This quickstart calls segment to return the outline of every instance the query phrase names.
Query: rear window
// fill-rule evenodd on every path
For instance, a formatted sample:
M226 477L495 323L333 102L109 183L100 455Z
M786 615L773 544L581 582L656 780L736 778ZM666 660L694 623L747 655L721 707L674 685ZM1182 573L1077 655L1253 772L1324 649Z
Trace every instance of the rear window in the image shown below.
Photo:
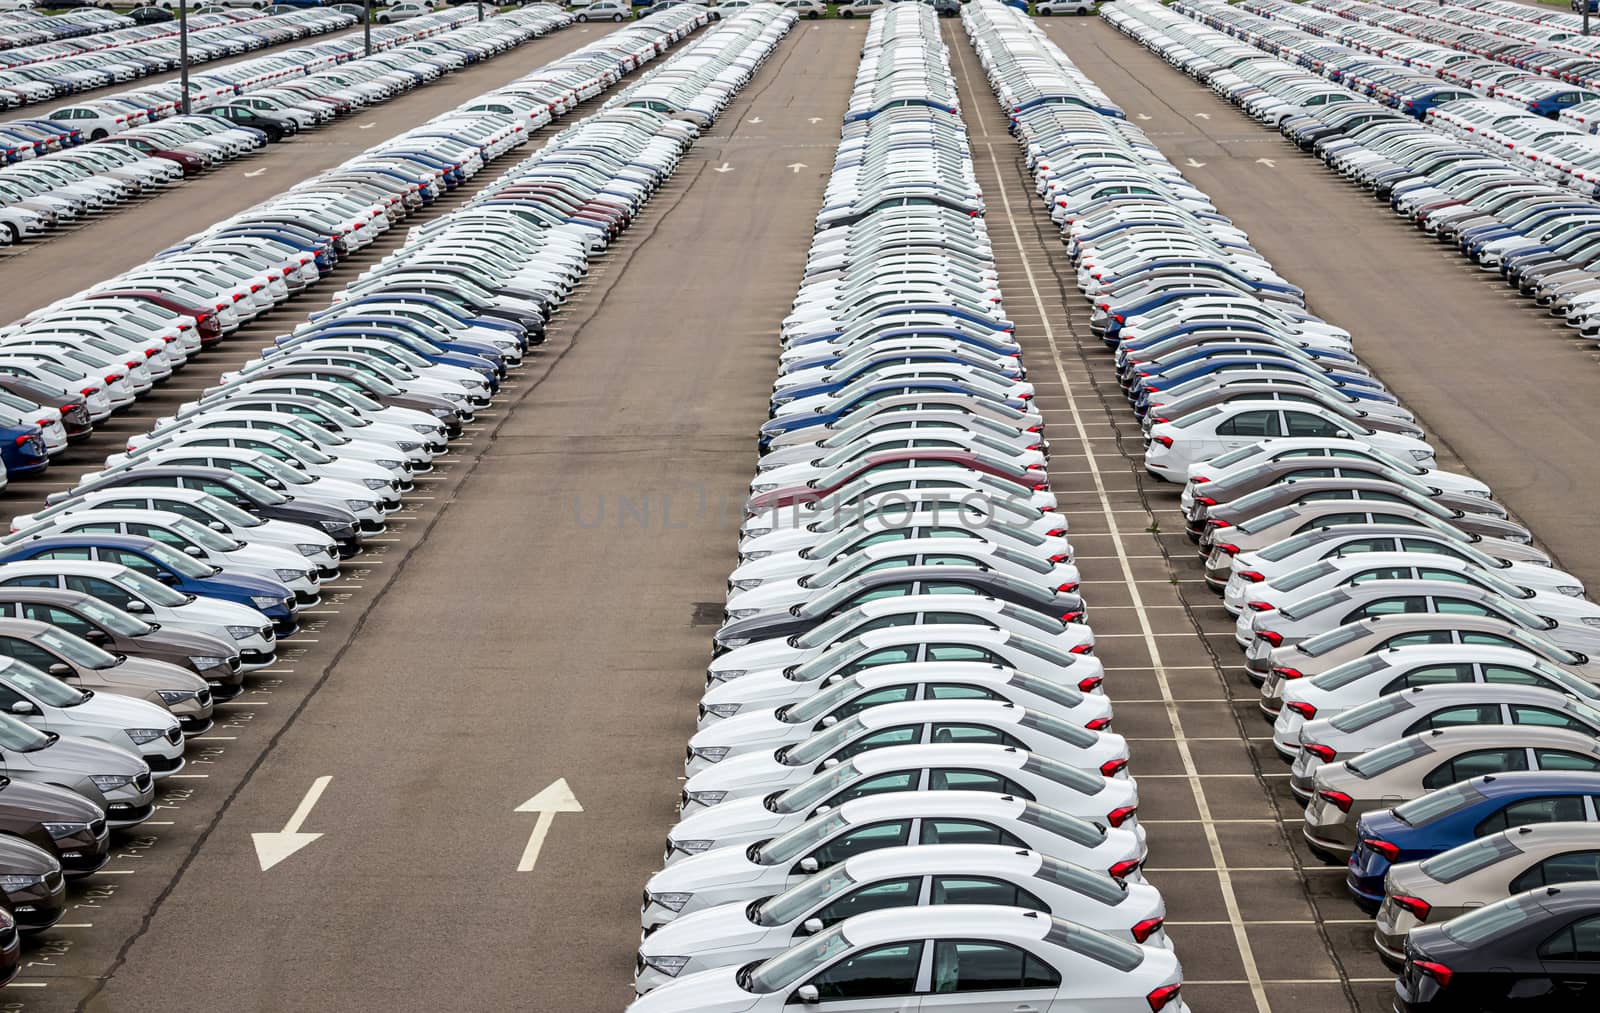
M1345 762L1346 769L1365 780L1396 768L1418 757L1434 753L1433 748L1420 736L1412 736L1379 747Z
M1463 915L1444 923L1441 930L1447 938L1461 945L1475 945L1511 930L1537 910L1537 900L1531 895L1517 896Z
M1282 577L1272 581L1273 587L1280 590L1291 591L1304 586L1335 572L1337 568L1332 562L1318 562L1287 574Z
M1393 811L1395 817L1411 827L1420 827L1461 810L1482 800L1486 797L1469 782L1462 782L1446 788L1427 794L1396 807Z
M1440 883L1450 883L1491 866L1521 851L1511 840L1499 833L1458 847L1421 862L1420 870Z
M1352 623L1334 629L1310 638L1299 644L1297 650L1310 657L1319 657L1331 651L1356 641L1369 634L1367 627L1360 623Z
M1210 407L1197 411L1191 412L1168 424L1177 428L1184 429L1188 428L1214 416L1221 413L1222 407Z
M1078 893L1095 899L1108 906L1117 906L1126 897L1128 889L1125 883L1108 875L1050 857L1043 856L1039 870L1035 874L1036 878L1063 886Z
M1237 525L1237 529L1246 534L1253 534L1282 523L1297 515L1294 507L1284 507L1245 521Z
M1412 709L1412 704L1400 694L1384 696L1368 703L1344 712L1330 719L1331 726L1342 732L1350 732L1365 728L1396 714Z
M1261 558L1274 562L1287 558L1310 547L1317 542L1323 539L1324 535L1321 531L1303 533L1273 544L1259 551L1257 555Z
M1064 839L1086 847L1098 846L1106 838L1105 828L1064 812L1032 802L1026 802L1018 822L1038 827Z
M1037 753L1029 753L1022 766L1024 772L1033 773L1087 795L1099 794L1105 787L1105 779L1097 773L1092 774L1084 770L1041 755Z
M1283 617L1292 621L1299 621L1348 600L1350 595L1341 588L1331 590L1282 607L1278 610Z
M1368 655L1336 667L1312 679L1310 683L1320 689L1331 690L1341 688L1372 674L1390 667L1389 662L1381 655Z
M1130 972L1139 967L1144 958L1143 952L1139 947L1086 927L1077 924L1056 919L1051 929L1045 936L1046 940L1107 965L1125 973Z

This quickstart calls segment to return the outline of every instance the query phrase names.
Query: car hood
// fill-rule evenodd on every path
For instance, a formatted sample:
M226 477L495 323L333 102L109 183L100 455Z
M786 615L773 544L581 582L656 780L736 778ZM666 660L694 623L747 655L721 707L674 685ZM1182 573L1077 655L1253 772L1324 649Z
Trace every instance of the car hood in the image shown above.
M761 943L776 930L755 925L747 915L752 902L734 902L684 915L662 926L639 944L639 953L646 956L687 955L701 955L710 951L753 946ZM791 936L783 930L788 926L779 926L777 931L783 934L777 948L786 949Z
M105 815L98 806L77 793L51 785L14 780L0 790L0 819L63 822L89 822Z
M668 838L672 841L711 840L721 843L742 845L751 841L775 837L804 822L805 813L778 814L766 808L761 798L748 798L729 802L686 817L669 831ZM709 851L684 861L710 856Z
M628 1008L629 1013L741 1013L752 1008L760 998L739 987L736 979L738 968L732 966L712 969L687 975L659 988L635 1000Z
M128 655L120 664L108 668L96 670L96 678L108 687L115 687L114 692L135 694L144 696L159 689L177 689L198 690L205 687L205 680L187 669L165 661ZM216 656L219 650L213 647L211 656ZM233 652L231 648L222 657L228 657ZM206 637L215 645L216 640Z

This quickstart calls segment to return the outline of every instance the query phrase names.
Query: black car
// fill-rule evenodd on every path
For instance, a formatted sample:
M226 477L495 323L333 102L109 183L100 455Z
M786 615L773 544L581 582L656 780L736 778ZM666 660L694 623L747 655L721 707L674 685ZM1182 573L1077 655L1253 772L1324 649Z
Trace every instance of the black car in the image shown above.
M144 25L161 23L174 20L175 16L172 11L158 7L149 6L135 8L127 14L136 24Z
M932 0L931 5L936 14L942 17L952 17L960 15L962 8L961 0Z
M1395 1013L1453 1013L1457 1011L1537 1011L1543 1013L1591 1013L1600 1007L1600 883L1586 882L1543 887L1514 896L1437 925L1415 927L1405 943L1406 961L1395 983Z
M1085 617L1082 597L1068 592L1048 592L1014 578L985 569L948 567L935 565L883 570L861 574L803 604L785 610L745 617L732 617L714 634L714 656L755 641L796 636L862 603L884 598L920 594L967 594L991 597L1068 622L1080 622Z
M16 975L20 966L20 936L14 916L4 906L0 904L0 986L9 983Z
M63 915L65 908L65 879L61 864L47 851L19 838L0 835L0 895L12 912L21 931L25 933L42 931L55 924Z
M230 105L208 110L208 114L224 119L232 124L259 130L266 134L269 143L275 143L298 132L298 125L290 119L268 115L242 105Z
M40 783L32 783L0 776L0 836L23 840L51 854L69 879L87 876L104 866L109 858L109 836L105 814L99 807L74 791Z
M89 491L122 487L188 488L204 491L263 519L300 523L324 532L338 543L340 558L348 558L360 552L361 540L358 521L354 514L344 508L289 497L249 479L218 468L187 466L146 465L141 467L99 475L71 490L49 495L46 502L53 505Z

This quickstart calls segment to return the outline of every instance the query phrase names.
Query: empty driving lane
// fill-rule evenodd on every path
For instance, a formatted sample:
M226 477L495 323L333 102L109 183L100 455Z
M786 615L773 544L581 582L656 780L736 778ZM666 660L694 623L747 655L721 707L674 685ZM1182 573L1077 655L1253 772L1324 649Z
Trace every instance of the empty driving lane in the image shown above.
M1209 614L1223 611L1197 584L1174 497L1149 490L1139 460L1138 427L1113 381L1104 347L1089 331L1088 305L1074 286L1057 227L1050 222L964 32L953 22L946 27L1007 311L1024 346L1051 447L1049 471L1073 545L1118 732L1128 738L1140 794L1139 820L1149 835L1145 874L1166 898L1168 930L1184 964L1183 996L1197 1013L1380 1010L1379 993L1389 980L1359 934L1371 927L1343 897L1342 877L1296 848L1299 810L1288 797L1286 770L1263 741L1259 719L1240 720L1255 705L1224 627Z
M0 322L7 322L139 264L160 251L226 217L288 189L385 140L583 46L616 26L574 25L447 76L383 104L266 148L152 197L0 252Z
M1433 434L1442 469L1462 465L1487 483L1550 551L1557 565L1590 583L1600 580L1600 469L1595 468L1595 438L1589 418L1600 397L1600 368L1592 340L1583 342L1506 286L1425 237L1348 182L1098 19L1043 22L1052 39L1138 123L1173 162L1241 227L1280 273L1305 289L1310 309L1354 334L1358 353Z
M208 1008L248 1010L374 1009L617 1011L630 997L639 885L658 865L665 832L674 819L683 752L717 620L776 352L775 332L791 301L857 58L860 25L800 23L590 277L503 402L484 418L483 449L454 462L465 473L317 693L273 745L91 1008L126 1013L171 1009L174 982L197 982ZM318 777L332 777L301 830L325 835L266 873L258 869L250 834L283 829ZM547 828L531 872L519 872L539 826ZM583 811L562 804L556 780L564 779Z

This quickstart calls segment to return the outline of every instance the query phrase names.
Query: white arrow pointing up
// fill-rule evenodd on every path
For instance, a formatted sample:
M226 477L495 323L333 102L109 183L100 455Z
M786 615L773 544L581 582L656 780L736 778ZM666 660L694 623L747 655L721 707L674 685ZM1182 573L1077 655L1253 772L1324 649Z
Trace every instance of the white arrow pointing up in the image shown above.
M821 122L821 117L811 117L807 119L809 123L814 124Z
M797 174L800 170L808 166L804 163L795 162L797 163L792 163L787 166L792 172Z
M759 124L764 121L758 116L749 118L748 122L752 124Z
M1255 160L1258 164L1263 164L1270 168L1275 168L1275 162L1273 159L1263 158L1259 158Z
M1141 120L1149 120L1153 118L1147 114L1137 114L1137 118Z
M268 870L324 835L320 833L300 833L301 827L331 781L331 775L316 778L282 831L277 833L253 833L252 836L261 871Z
M261 175L266 171L264 167L253 171L244 172L243 176L252 178Z
M725 173L729 171L733 171L733 167L725 161L721 166L713 168L713 171L720 173Z
M1191 157L1186 160L1187 166L1194 168L1204 167L1206 163L1198 161Z
M573 794L564 778L559 778L543 790L516 808L515 812L537 812L539 815L517 867L518 872L531 872L537 861L545 839L557 812L584 812L583 808Z

